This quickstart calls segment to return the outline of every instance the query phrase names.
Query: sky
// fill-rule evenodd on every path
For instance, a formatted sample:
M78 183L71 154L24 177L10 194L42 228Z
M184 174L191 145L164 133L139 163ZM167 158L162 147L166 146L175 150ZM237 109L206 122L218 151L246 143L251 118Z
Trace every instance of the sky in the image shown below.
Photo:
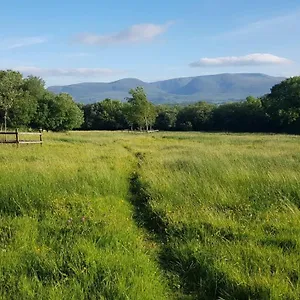
M290 77L300 75L300 0L283 1L279 0L201 0L170 1L166 0L139 1L133 0L98 1L91 0L83 1L75 0L69 1L12 0L1 3L0 18L0 69L11 69L18 70L26 76L30 74L41 77L46 81L46 85L62 85L83 82L109 82L124 78L138 78L145 81L153 81L179 77L224 73L264 73L269 75Z

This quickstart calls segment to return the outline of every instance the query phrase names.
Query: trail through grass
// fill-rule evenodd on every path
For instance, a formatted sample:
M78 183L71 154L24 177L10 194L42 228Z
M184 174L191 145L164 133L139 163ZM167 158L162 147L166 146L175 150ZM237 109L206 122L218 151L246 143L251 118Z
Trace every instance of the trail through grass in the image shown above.
M1 169L0 206L1 215L0 228L0 286L2 298L15 299L166 299L168 290L164 280L152 254L152 250L145 241L143 230L138 228L132 220L132 207L128 201L129 193L129 184L128 180L133 162L131 155L121 146L111 141L111 136L100 135L96 137L83 134L73 135L50 135L46 144L42 148L24 147L17 149L10 147L0 147Z
M161 144L158 140L154 147L144 152L145 159L139 174L141 189L147 199L147 206L153 216L159 217L160 229L167 241L161 252L161 262L173 280L173 285L194 298L205 299L296 299L300 297L299 275L300 268L299 257L300 227L299 202L300 196L299 151L299 141L293 137L273 136L260 136L190 135L189 141L186 134L183 139L174 139L177 135L165 136L166 144Z
M0 146L0 294L3 299L234 299L300 299L300 211L300 142L297 136L269 135L238 135L191 133L168 133L138 134L111 132L73 132L68 134L45 134L46 143L41 147L24 146L17 149L10 145Z

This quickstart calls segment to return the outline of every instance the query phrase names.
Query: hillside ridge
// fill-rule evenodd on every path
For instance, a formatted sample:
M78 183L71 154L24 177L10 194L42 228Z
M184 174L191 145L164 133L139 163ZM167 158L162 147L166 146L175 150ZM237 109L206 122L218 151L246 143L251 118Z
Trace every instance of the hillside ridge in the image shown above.
M76 101L82 103L90 103L103 100L106 98L118 99L122 101L127 97L130 89L141 85L145 90L150 101L157 104L170 103L188 103L198 101L218 102L237 101L245 98L250 95L257 96L261 96L269 92L272 86L280 82L286 78L282 77L276 77L260 73L223 73L221 74L204 75L191 77L183 77L151 82L146 82L136 78L125 78L110 82L88 82L59 86L51 86L47 89L55 93L66 92L73 96Z

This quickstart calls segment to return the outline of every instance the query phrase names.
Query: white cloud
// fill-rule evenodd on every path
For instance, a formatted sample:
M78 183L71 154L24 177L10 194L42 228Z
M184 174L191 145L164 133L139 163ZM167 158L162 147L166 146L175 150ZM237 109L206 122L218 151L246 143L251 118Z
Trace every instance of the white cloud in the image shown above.
M168 23L159 25L155 24L140 24L134 25L128 28L117 33L110 34L104 35L100 35L88 33L83 33L76 36L74 40L76 42L89 45L107 45L125 43L133 43L149 41L153 40L156 37L162 34L167 31L169 27L174 23L169 21Z
M271 65L275 65L286 64L291 63L291 61L285 58L276 56L271 54L254 53L256 54L251 54L244 56L219 57L213 58L203 58L198 61L191 63L189 67L212 67L245 66Z
M13 69L22 73L25 75L32 75L44 77L66 77L89 77L106 76L110 76L124 73L124 71L108 69L106 68L42 68L26 66L19 66L21 67L17 67L13 68Z
M34 37L14 38L4 38L0 39L0 49L5 50L9 50L22 47L34 45L43 43L47 42L47 39L46 38L37 36L38 37Z

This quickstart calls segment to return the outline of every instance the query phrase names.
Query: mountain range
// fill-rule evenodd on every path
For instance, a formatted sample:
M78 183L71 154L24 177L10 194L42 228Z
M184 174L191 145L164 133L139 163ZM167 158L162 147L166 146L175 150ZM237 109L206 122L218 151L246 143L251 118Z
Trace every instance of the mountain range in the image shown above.
M250 95L255 96L261 96L269 92L271 87L285 79L282 77L275 77L258 73L243 73L229 74L208 75L192 77L178 78L148 83L134 78L128 78L108 83L98 82L91 82L81 83L63 86L51 86L47 90L57 93L65 92L70 94L77 102L85 104L103 100L107 98L123 100L129 96L128 91L132 88L139 86L144 88L150 101L157 104L168 103L189 103L197 101L204 101L218 103L229 101L237 101L245 98Z

